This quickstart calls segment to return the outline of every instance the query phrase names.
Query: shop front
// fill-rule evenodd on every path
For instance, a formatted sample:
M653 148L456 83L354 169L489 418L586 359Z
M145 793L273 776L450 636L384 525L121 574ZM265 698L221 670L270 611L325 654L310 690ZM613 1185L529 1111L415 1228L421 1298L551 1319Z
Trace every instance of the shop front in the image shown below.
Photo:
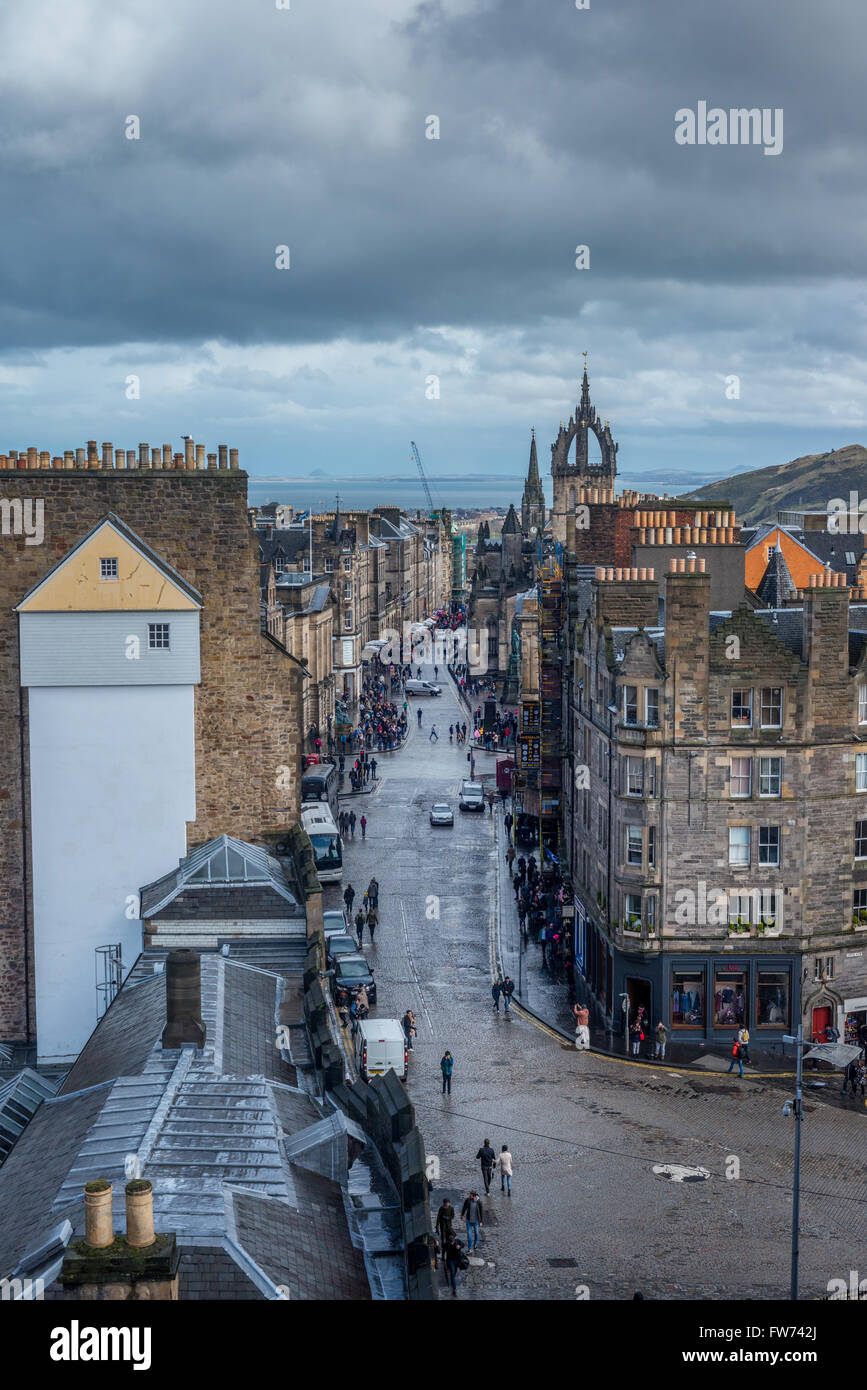
M762 956L749 958L667 956L662 959L663 1014L673 1040L679 1037L686 1041L729 1042L743 1026L750 1030L752 1047L760 1048L765 1043L775 1043L795 1026L800 1016L800 958L793 956Z

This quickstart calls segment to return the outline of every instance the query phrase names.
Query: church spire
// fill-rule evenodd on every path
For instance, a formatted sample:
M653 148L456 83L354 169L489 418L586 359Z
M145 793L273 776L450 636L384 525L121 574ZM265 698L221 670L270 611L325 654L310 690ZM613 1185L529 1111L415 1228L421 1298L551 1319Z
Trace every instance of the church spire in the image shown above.
M533 486L540 484L535 436L535 430L531 429L531 443L527 481L528 485Z

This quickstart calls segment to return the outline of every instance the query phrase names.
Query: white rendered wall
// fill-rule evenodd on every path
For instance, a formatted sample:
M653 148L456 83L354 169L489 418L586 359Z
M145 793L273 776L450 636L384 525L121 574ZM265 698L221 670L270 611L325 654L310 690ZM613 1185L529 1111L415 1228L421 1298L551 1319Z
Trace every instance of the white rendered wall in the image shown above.
M172 685L141 687L59 687L29 689L30 761L37 1039L39 1061L74 1059L95 1027L97 1014L95 947L120 941L125 974L141 951L141 922L126 916L127 898L148 883L172 870L186 853L186 822L195 820L194 687Z

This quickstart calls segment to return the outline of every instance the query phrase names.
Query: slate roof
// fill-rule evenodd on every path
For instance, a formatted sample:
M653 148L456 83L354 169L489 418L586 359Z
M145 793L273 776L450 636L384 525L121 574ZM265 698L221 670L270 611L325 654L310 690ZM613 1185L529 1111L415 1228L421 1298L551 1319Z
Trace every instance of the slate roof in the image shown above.
M779 608L797 597L797 589L781 549L778 543L769 559L764 573L756 590L757 597L769 608Z
M24 1068L0 1086L0 1164L17 1138L44 1099L54 1095L58 1089L58 1082L29 1068Z
M405 1297L397 1195L362 1130L293 1083L305 1079L280 1057L274 1030L285 979L218 953L201 954L204 1048L162 1051L164 976L143 974L147 962L138 962L67 1078L62 1095L44 1102L14 1145L0 1172L0 1279L31 1252L31 1259L61 1218L69 1218L75 1239L84 1231L83 1185L96 1176L114 1182L114 1230L124 1230L124 1166L127 1155L136 1155L142 1174L153 1182L156 1230L176 1232L181 1252L181 1297L279 1298L278 1285L287 1284L292 1298ZM56 1258L28 1268L29 1276L46 1278L48 1298L58 1296ZM349 1165L349 1138L360 1155Z

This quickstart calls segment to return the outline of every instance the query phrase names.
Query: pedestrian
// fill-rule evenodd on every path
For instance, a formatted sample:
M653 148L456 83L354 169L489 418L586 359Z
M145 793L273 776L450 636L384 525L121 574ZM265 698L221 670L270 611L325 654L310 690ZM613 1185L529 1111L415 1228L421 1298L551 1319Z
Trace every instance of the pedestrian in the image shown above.
M353 809L349 815L349 822L351 838L354 839L354 835L356 820L356 815Z
M501 1178L501 1191L507 1190L510 1197L511 1195L511 1185L513 1169L512 1166L512 1156L507 1144L503 1144L497 1161L496 1166Z
M644 1040L644 1032L641 1019L639 1015L635 1020L631 1026L632 1044L632 1052L634 1056L639 1056L641 1044Z
M664 1062L667 1039L667 1029L663 1022L660 1020L657 1025L655 1036L654 1054L654 1058Z
M589 1033L589 1011L584 1004L576 1003L573 1008L576 1026L576 1032L575 1047L580 1050L587 1050L590 1044Z
M355 920L355 925L357 941L359 950L362 948L363 934L365 922L365 913L360 909L356 915Z
M377 762L374 757L370 762L371 776L372 780L376 781L376 776Z
M432 724L429 736L429 741L438 741L438 736L435 724Z
M487 796L489 811L492 816L493 813L494 803L495 799L493 791L489 790Z
M418 727L421 728L422 718L422 710L418 708L417 713Z
M456 1296L456 1279L458 1270L465 1268L468 1262L462 1243L453 1234L446 1243L443 1256L444 1268L452 1290L452 1296Z
M511 874L516 852L513 845L510 843L507 849L505 857Z
M522 883L524 881L527 875L527 864L523 855L518 857L517 866L517 871Z
M499 1012L499 1000L502 987L500 980L498 979L492 984L491 992L494 1003L494 1007L495 1011Z
M490 1139L486 1137L477 1153L476 1157L480 1162L483 1182L486 1196L489 1192L496 1158L494 1150L490 1143Z
M454 725L450 723L449 728L449 739L450 743L453 742L454 732Z
M360 825L363 841L366 837L366 831L367 821L366 816L362 813L360 820Z
M441 1060L440 1065L442 1076L442 1093L451 1095L451 1083L453 1068L453 1057L449 1050L446 1050Z
M351 921L352 907L355 896L355 892L350 882L344 891L343 896L346 909L346 914L347 922Z
M744 1026L739 1031L737 1035L737 1040L740 1046L740 1056L746 1063L751 1065L751 1059L749 1053L749 1042L750 1040L748 1027Z
M476 1190L471 1190L464 1202L460 1215L465 1219L467 1235L467 1250L470 1254L478 1246L480 1228L483 1224L483 1206Z
M439 679L438 678L438 666L436 663L434 666L434 672L435 680Z
M452 1204L449 1199L445 1198L438 1210L435 1224L435 1228L443 1247L449 1239L454 1237L454 1228L455 1212Z
M501 991L503 996L505 1012L510 1012L510 1003L514 990L514 984L508 974L503 981L501 987Z
M505 814L504 821L504 825L508 836L510 833L513 822L513 818L511 812Z
M407 1010L403 1016L402 1023L406 1045L408 1051L414 1050L413 1039L417 1032L415 1024L414 1014L411 1010Z
M378 909L378 895L379 887L378 882L375 877L372 877L368 885L366 892L366 897L374 908Z
M376 926L378 925L378 915L376 907L371 903L368 908L366 919L366 924L370 935L371 945L373 945Z
M743 1078L743 1064L740 1045L736 1039L732 1047L732 1054L728 1073L732 1073L736 1061L739 1067L739 1077Z

